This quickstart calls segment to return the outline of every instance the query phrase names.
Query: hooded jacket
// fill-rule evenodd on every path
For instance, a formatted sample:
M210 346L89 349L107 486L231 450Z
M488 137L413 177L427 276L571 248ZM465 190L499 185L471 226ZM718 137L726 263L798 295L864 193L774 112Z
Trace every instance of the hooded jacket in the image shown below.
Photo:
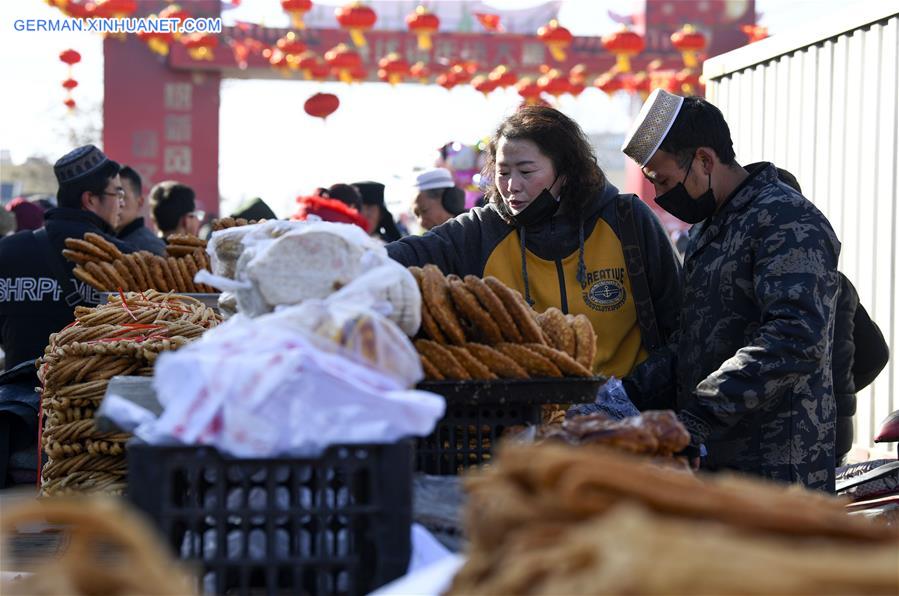
M51 334L60 330L74 320L74 306L67 303L55 275L55 266L47 260L45 251L31 230L18 233L0 240L0 343L6 355L6 369L41 356ZM45 228L52 247L53 257L59 261L85 305L96 305L100 298L97 291L75 278L72 272L74 264L64 259L62 253L67 238L83 238L85 233L92 232L102 235L126 254L135 251L131 246L116 239L110 226L98 216L86 210L67 208L55 208L46 213Z
M517 227L504 218L494 204L472 209L418 237L407 237L387 245L389 256L406 266L436 264L445 274L493 276L525 296L539 313L554 305L566 313L587 315L598 336L594 369L598 374L622 376L647 357L637 317L631 278L624 260L618 211L618 202L632 199L632 195L623 195L609 182L597 196L587 197L580 210L566 208L565 197L557 213L547 220L525 227ZM667 340L676 328L681 296L681 270L667 235L647 205L636 199L634 213L638 240L649 283L649 290L662 340Z

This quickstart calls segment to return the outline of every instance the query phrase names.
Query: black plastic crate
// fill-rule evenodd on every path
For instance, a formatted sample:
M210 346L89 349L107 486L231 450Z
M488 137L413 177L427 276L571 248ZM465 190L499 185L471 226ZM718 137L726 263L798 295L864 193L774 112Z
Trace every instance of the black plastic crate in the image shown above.
M417 441L416 452L416 471L432 475L455 475L472 466L477 466L490 460L496 442L509 427L542 423L543 406L561 404L592 403L606 379L601 377L587 378L558 378L482 381L427 381L419 384L417 388L442 395L446 400L446 410L444 416L437 424L432 434Z
M389 445L334 445L318 458L236 459L208 447L154 446L134 442L128 445L129 499L152 519L175 554L195 564L202 573L201 590L217 594L364 594L406 573L411 553L412 493L412 442L404 441Z

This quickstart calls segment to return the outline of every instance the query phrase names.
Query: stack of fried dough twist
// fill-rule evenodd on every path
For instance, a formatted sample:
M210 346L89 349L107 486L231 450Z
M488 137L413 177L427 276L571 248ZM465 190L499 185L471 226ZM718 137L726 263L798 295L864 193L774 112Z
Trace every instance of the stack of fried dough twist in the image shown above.
M588 318L583 315L565 315L557 307L540 314L535 313L518 292L508 287L494 277L479 278L470 274L463 279L454 275L444 276L436 266L428 265L422 268L410 267L410 271L417 280L422 294L422 327L415 345L420 355L427 380L467 380L518 379L544 377L590 377L596 346L596 335Z
M198 582L181 563L176 561L160 541L156 531L124 501L106 497L61 497L12 501L5 503L0 529L4 546L9 546L16 539L20 526L50 524L63 538L61 552L35 559L33 555L27 561L3 560L4 568L25 571L7 584L0 584L0 592L10 595L49 596L91 596L101 594L108 596L128 595L187 596L197 593ZM5 548L6 554L17 549Z
M83 239L71 238L65 240L66 248L63 252L65 258L75 263L74 276L98 290L107 292L156 290L161 292L202 293L215 293L214 288L192 281L199 270L210 268L205 241L189 235L174 235L169 237L168 257L163 257L144 251L125 255L112 243L102 236L94 233L86 233Z
M255 220L248 220L244 218L224 217L212 221L211 230L213 232L234 227L238 227L247 225L251 225L265 222L265 219Z
M105 394L109 379L117 375L151 376L155 359L160 352L175 349L198 338L207 330L217 325L221 320L214 310L191 298L151 291L111 296L109 303L94 308L76 307L76 321L52 336L39 363L38 375L42 385L41 403L43 422L41 445L49 459L42 469L42 493L48 495L97 491L117 494L123 489L126 470L124 444L131 436L123 433L96 431L93 417Z
M492 466L469 480L465 525L470 542L466 562L453 580L448 595L515 594L899 594L899 536L895 530L846 513L844 501L816 492L744 477L719 475L705 477L603 447L548 444L536 446L504 445Z

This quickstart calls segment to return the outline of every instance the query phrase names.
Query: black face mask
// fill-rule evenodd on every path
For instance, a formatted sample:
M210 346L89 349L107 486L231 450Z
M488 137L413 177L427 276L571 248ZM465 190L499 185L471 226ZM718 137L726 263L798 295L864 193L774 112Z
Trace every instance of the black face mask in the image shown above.
M717 206L711 184L711 176L709 173L709 189L697 198L693 198L686 189L682 181L670 190L655 198L656 203L668 212L686 223L695 224L703 221L715 213ZM692 166L692 159L684 179L686 180Z
M516 215L511 216L516 226L527 226L544 221L550 218L558 211L561 201L554 198L550 192L549 188L545 188L526 208ZM555 179L554 181L551 186L555 184Z

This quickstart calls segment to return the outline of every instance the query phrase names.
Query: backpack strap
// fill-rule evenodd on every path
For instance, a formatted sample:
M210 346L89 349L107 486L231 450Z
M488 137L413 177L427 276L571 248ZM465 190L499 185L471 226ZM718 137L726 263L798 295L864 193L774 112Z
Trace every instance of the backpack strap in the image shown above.
M52 274L62 290L66 304L70 307L74 307L79 304L85 301L83 296L79 293L66 272L61 259L61 255L55 252L45 228L41 228L32 232L32 233L37 242L39 252L43 253L43 255L50 268Z
M631 285L643 345L650 352L661 345L661 340L653 305L652 298L646 273L645 261L641 248L634 212L633 201L641 200L635 195L620 195L617 204L617 212L619 224L619 232L626 266Z

